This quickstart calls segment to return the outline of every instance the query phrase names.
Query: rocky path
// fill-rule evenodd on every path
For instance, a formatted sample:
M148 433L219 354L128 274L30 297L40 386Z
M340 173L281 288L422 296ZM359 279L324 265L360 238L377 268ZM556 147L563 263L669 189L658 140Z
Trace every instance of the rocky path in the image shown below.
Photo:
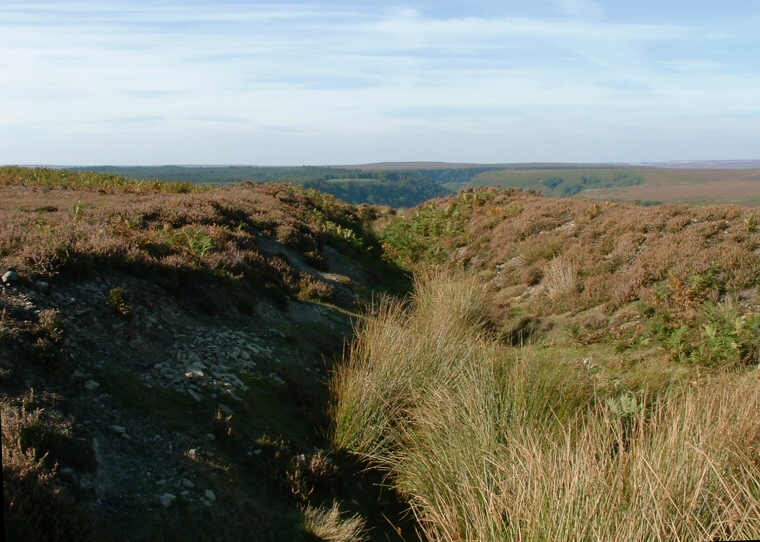
M349 317L327 307L293 303L290 311L284 313L265 306L254 315L229 314L210 316L191 310L148 281L115 274L56 285L9 280L0 289L3 318L0 351L6 380L1 383L4 395L12 399L16 390L34 389L39 405L65 418L69 432L61 449L55 450L59 481L65 493L96 519L99 536L114 540L199 539L197 528L219 528L218 540L236 540L243 531L252 540L300 539L300 514L297 504L322 484L325 496L341 492L335 470L321 448L326 447L327 370L331 357L340 352L344 334L350 331ZM45 335L41 322L45 314L54 314L61 331L53 356L43 365L35 356L35 341ZM319 341L331 345L329 354L321 351ZM322 474L312 471L321 462Z

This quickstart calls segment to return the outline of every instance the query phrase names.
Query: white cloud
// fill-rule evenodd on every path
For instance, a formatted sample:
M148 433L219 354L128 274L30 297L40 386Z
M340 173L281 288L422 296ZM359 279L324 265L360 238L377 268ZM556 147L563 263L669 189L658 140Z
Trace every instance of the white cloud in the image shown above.
M733 53L746 45L757 45L757 37L731 35L727 28L624 23L605 20L601 4L582 0L553 2L569 17L427 17L415 10L332 8L316 4L86 2L31 3L0 6L0 135L41 131L62 141L46 148L64 152L66 144L96 134L104 140L165 140L177 143L152 145L151 156L163 149L167 157L159 162L189 161L181 156L196 157L203 134L212 134L218 145L203 144L204 162L228 161L232 150L243 153L234 162L274 162L259 157L264 151L275 152L275 141L288 149L279 161L301 148L304 157L286 163L361 161L358 158L372 152L396 153L367 157L367 161L394 159L453 159L446 152L461 154L466 148L475 157L509 148L529 152L525 140L539 146L534 151L550 159L566 146L557 142L569 136L575 149L614 148L615 134L624 131L627 124L675 133L688 124L690 129L713 125L722 116L744 111L744 116L726 120L740 133L759 111L755 97L760 75L746 69ZM0 146L0 163L44 152L37 137ZM140 163L137 142L109 147ZM604 146L590 138L587 146L570 131L605 133ZM631 144L629 135L619 135L621 153ZM720 44L723 55L704 49L705 44ZM249 148L229 141L249 141Z

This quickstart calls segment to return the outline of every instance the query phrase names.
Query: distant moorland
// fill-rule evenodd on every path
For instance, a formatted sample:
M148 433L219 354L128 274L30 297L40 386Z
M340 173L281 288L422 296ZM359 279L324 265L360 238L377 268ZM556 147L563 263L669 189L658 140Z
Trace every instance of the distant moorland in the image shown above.
M383 163L349 166L259 167L248 166L207 167L174 166L140 167L99 166L71 168L76 171L105 172L139 180L156 179L220 185L248 182L285 182L317 189L354 204L365 203L387 205L398 208L409 208L430 199L446 195L468 187L485 186L512 187L538 191L547 196L584 198L602 200L636 201L647 204L670 202L699 204L718 203L760 204L760 162L754 161L683 162L637 165L611 164L479 164L415 163Z

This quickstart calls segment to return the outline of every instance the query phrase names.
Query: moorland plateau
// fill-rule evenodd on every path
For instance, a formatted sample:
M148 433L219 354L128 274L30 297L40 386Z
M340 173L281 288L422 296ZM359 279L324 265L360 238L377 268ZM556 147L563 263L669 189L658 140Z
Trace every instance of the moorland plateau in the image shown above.
M260 167L248 166L191 166L133 167L101 166L86 169L141 180L159 179L204 184L232 184L244 182L286 182L320 190L353 204L367 203L407 208L415 206L429 199L451 194L464 188L482 186L496 186L536 191L548 196L593 198L601 200L635 201L643 204L672 203L721 203L760 204L760 161L721 161L715 162L684 162L636 165L616 164L455 164L432 162L406 163L384 163L349 166ZM86 168L73 168L83 172Z
M0 375L6 540L513 540L694 540L757 538L760 533L760 210L750 206L629 203L542 195L533 188L473 187L399 213L390 207L346 204L316 189L289 184L236 183L221 187L160 180L130 180L114 174L0 167L0 315ZM624 189L648 184L624 170ZM581 172L576 180L566 177L551 190L592 178Z

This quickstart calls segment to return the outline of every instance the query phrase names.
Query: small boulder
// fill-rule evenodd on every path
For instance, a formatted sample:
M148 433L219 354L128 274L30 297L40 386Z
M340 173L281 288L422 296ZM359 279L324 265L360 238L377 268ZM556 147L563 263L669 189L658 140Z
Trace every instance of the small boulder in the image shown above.
M37 280L34 284L35 289L43 293L48 293L50 290L50 284L46 282L41 280Z
M221 412L227 416L233 416L235 413L231 408L226 405L222 403L218 403L218 407Z
M88 381L84 383L84 388L89 391L93 391L99 388L100 384L97 382L93 380L88 380Z
M15 282L19 280L19 276L17 272L13 270L8 271L2 275L2 282L8 284Z
M164 493L159 497L159 501L163 506L168 508L177 498L176 496L170 493Z

